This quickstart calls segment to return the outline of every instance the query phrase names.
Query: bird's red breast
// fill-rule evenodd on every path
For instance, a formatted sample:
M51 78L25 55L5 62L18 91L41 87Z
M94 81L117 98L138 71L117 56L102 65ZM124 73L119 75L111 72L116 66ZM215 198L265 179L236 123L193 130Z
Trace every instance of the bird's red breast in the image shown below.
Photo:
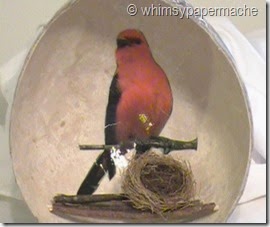
M127 45L117 49L116 53L118 80L118 85L121 92L121 97L118 104L116 114L116 120L117 124L116 129L116 136L118 141L122 142L127 140L136 138L143 139L153 136L158 136L166 123L172 111L173 100L170 85L165 73L159 65L155 62L148 44L142 32L137 30L129 29L119 34L118 39L126 40ZM130 45L128 41L131 40Z

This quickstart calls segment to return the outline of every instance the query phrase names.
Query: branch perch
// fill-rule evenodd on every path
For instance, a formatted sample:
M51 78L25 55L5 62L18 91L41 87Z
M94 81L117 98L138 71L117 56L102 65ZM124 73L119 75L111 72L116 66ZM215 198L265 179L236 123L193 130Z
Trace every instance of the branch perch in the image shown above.
M152 137L147 140L142 141L140 140L136 140L132 142L131 143L135 149L141 146L151 147L160 148L164 149L164 154L168 154L170 151L175 150L179 150L192 149L197 150L197 146L198 140L197 138L193 140L189 141L186 141L174 140L164 137ZM80 150L97 150L110 149L113 147L117 149L121 149L122 144L116 144L114 145L79 145Z

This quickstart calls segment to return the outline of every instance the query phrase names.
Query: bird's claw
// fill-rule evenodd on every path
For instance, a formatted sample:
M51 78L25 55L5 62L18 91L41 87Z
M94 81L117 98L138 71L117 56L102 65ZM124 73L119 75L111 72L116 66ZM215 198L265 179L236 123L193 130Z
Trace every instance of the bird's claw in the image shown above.
M167 147L163 149L163 153L166 155L170 153L171 151L171 149Z

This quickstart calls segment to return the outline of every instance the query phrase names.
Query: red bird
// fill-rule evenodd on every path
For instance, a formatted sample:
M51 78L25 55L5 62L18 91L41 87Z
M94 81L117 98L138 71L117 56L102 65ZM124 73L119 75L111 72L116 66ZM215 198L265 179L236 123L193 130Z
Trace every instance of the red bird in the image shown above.
M105 127L105 145L126 144L137 139L142 141L151 137L159 135L172 112L173 100L171 89L166 75L162 69L155 61L153 57L149 46L146 39L141 31L133 29L128 29L120 33L117 38L116 60L117 64L117 69L110 86L109 98L106 112ZM102 177L108 172L110 180L115 174L115 166L111 156L110 150L104 150L104 152L99 156L81 185L77 193L78 195L91 194L96 190ZM139 152L144 152L148 149L142 147Z

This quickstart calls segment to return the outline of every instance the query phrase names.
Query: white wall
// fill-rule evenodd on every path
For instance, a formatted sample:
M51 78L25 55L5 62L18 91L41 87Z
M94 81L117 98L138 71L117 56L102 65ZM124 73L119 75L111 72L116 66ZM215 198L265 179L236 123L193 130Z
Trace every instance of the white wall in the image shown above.
M0 65L8 60L21 50L33 40L34 35L35 35L39 25L46 24L49 18L53 16L56 10L69 0L0 0Z

